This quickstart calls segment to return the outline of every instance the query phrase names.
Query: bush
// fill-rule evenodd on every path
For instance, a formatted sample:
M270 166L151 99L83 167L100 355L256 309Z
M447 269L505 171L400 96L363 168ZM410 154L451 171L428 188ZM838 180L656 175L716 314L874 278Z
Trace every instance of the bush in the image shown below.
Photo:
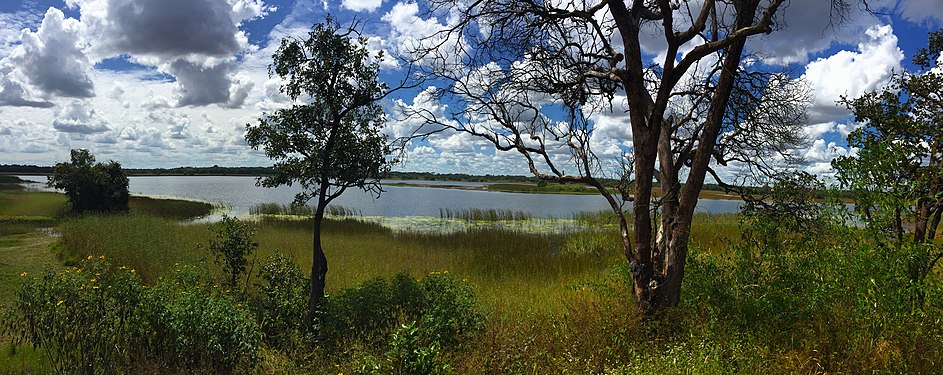
M446 271L433 272L420 282L424 295L425 306L418 320L421 331L428 335L432 341L446 347L452 347L464 341L471 335L480 331L483 327L483 318L477 310L477 301L471 288L467 283L459 281Z
M249 224L245 223L234 217L224 216L220 222L216 224L210 229L214 234L214 238L209 239L208 247L211 253L215 255L217 263L221 265L226 273L230 275L229 286L234 289L237 287L239 275L246 272L247 259L260 245L252 240L256 232Z
M137 346L137 329L141 323L138 311L142 288L138 277L133 271L125 268L113 269L102 259L90 257L78 265L58 272L48 272L39 278L30 278L24 273L14 301L5 318L5 328L17 342L26 342L44 350L58 373L118 373L117 369L126 367L135 356L134 350Z
M235 297L233 291L211 283L204 271L193 266L180 266L172 272L170 277L161 281L154 287L146 290L142 299L142 308L144 345L163 367L181 369L210 368L219 372L230 372L239 365L251 365L256 359L256 352L261 340L261 333L253 315Z
M59 272L48 272L40 278L24 279L13 305L7 316L6 327L18 342L25 342L42 348L58 371L68 373L123 373L140 359L150 360L161 368L183 370L210 369L220 372L231 372L240 365L252 365L261 335L252 315L226 291L207 283L199 270L193 267L178 268L170 279L161 281L151 289L143 286L135 270L122 267L115 268L100 258L89 257L75 267Z
M258 285L258 296L255 302L256 312L263 337L267 344L281 348L287 348L300 344L304 327L304 320L307 310L307 304L309 280L290 258L276 251L265 261L260 270L260 278L265 282Z
M111 212L124 212L128 211L129 194L128 189L129 180L125 172L117 162L113 161L106 163L95 163L95 158L86 149L72 149L71 154L71 163L57 163L53 169L53 175L48 178L48 186L64 191L71 205L74 212L81 213L88 211Z
M405 274L396 275L391 284L380 278L370 280L356 287L342 290L327 297L318 318L318 335L320 343L325 349L336 348L352 342L359 342L371 347L380 349L390 344L388 339L401 325L413 322L424 347L437 347L455 348L483 328L483 317L478 311L476 299L469 285L456 279L446 271L433 272L419 281Z
M391 335L390 344L390 349L386 354L386 363L388 367L386 373L395 374L426 375L441 374L448 372L449 366L441 360L440 347L437 343L426 345L414 321L404 324Z

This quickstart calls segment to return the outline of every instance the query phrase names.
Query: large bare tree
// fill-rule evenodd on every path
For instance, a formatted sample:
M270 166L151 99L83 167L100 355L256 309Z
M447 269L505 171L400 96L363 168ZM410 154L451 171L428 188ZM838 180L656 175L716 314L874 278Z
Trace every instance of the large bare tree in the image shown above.
M548 181L582 183L594 186L608 202L619 221L623 250L633 272L633 289L639 309L648 315L679 303L693 215L707 174L725 184L715 166L724 165L759 174L792 158L791 152L803 139L800 125L804 122L808 90L784 72L772 71L745 52L748 37L775 32L788 0L707 0L699 1L643 0L475 0L430 0L427 11L427 16L446 16L451 21L437 33L411 44L410 53L428 81L437 87L435 97L449 110L433 110L417 105L403 109L408 116L425 120L417 135L455 130L487 140L499 150L520 153L535 176ZM597 157L594 116L613 113L624 116L625 127L631 129L631 143L623 148L623 161ZM601 177L613 177L614 165L621 165L622 193L610 191L601 182ZM643 44L657 42L663 50L658 64L645 64L655 53L646 53ZM833 0L830 8L838 14L847 11L848 3ZM624 209L625 201L634 201L631 223Z

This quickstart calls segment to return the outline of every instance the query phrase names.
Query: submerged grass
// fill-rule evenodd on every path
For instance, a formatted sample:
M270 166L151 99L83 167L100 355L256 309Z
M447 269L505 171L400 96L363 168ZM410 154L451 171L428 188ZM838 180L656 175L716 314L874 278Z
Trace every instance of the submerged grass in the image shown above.
M249 212L252 215L281 215L304 216L314 216L316 213L316 208L307 205L301 206L279 204L277 203L264 203L251 206ZM325 210L325 214L329 216L342 217L347 217L362 216L362 211L339 205L328 205Z
M467 222L476 221L493 221L516 220L526 220L534 218L530 213L521 210L501 209L480 209L476 208L468 209L461 209L439 208L439 219L454 219L463 220Z

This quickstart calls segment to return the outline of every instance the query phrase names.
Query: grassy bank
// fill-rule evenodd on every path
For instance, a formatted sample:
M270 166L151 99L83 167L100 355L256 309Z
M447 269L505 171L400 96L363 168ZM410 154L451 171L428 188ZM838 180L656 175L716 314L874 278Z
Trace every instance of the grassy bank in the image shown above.
M943 286L938 273L919 286L907 281L908 253L877 248L853 228L832 224L799 233L759 223L742 223L737 215L698 215L694 223L681 305L650 321L640 320L632 301L629 270L619 247L619 238L608 213L591 213L577 216L598 229L565 234L537 234L495 229L476 229L452 233L420 233L394 230L338 215L325 223L323 242L329 263L328 294L351 297L351 288L377 288L377 276L387 280L404 271L418 279L445 273L472 286L485 321L484 329L460 345L442 349L451 373L606 373L614 374L665 373L803 373L937 373L943 366L943 324L936 318L943 313ZM62 258L58 262L42 242L19 250L39 253L35 259L4 255L3 267L71 263L98 256L133 269L151 288L175 274L178 264L197 264L197 270L223 281L221 272L203 247L211 236L210 224L184 222L139 211L130 214L57 218L55 206L35 203L54 198L38 193L24 193L23 198L8 201L37 208L50 217L0 219L0 230L43 238L34 229L53 224L62 235L54 248ZM331 349L261 347L259 363L242 371L261 373L368 373L389 347L382 335L380 342L346 341ZM311 219L265 216L251 223L259 249L250 259L249 295L259 293L261 261L278 250L303 270L311 269ZM28 351L23 355L0 357L0 370L30 368L43 361ZM483 221L490 213L454 213ZM0 242L0 249L18 247L5 235ZM371 301L351 298L368 312ZM231 304L234 311L248 314L249 307ZM3 205L10 212L22 212L26 209ZM515 212L494 216L514 220ZM264 210L279 211L287 208L270 206ZM917 294L927 301L917 305Z

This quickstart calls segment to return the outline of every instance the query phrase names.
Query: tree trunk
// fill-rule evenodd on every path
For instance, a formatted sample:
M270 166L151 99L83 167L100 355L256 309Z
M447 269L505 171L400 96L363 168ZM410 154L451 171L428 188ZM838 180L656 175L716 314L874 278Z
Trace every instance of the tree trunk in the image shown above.
M314 219L313 234L313 250L312 267L310 276L308 308L305 324L310 331L314 326L314 321L324 293L326 276L328 271L327 262L321 243L321 234L325 208L327 203L324 195L326 191L327 184L322 184L321 192L318 197L318 204Z
M746 39L745 37L735 41L726 48L721 72L710 103L710 108L695 151L691 157L690 168L684 188L676 199L674 189L679 189L680 185L673 182L671 172L663 172L664 206L662 212L660 231L662 237L658 247L658 267L650 277L647 295L637 297L647 299L644 312L649 315L679 303L693 216L699 194L703 186L712 153L721 130L726 109L735 81ZM648 132L643 133L643 137L636 136L636 157L638 161L642 153L653 156L644 159L650 171L654 169L654 155L658 150L652 150L655 143L662 147L659 135L668 120L656 119L662 122L648 127ZM735 29L745 28L753 23L759 1L746 1L737 5L737 17ZM650 196L652 173L638 173L636 182L638 189L647 188ZM663 169L672 164L666 149L659 153ZM650 222L650 213L636 210L636 224L643 218ZM651 234L640 236L637 228L636 239L651 238ZM637 172L646 166L637 164ZM636 130L633 117L633 133Z

